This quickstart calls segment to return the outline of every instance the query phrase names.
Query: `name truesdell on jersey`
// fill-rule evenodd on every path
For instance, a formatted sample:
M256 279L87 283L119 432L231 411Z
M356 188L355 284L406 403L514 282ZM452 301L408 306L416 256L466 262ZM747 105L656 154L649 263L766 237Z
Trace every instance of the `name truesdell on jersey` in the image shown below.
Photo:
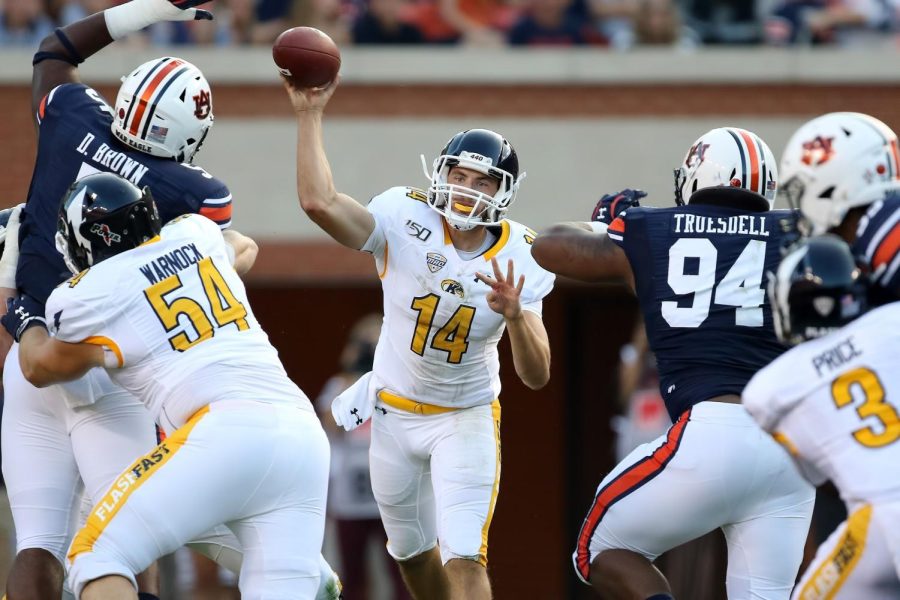
M197 263L204 258L204 255L200 252L195 243L191 243L182 246L163 255L146 264L139 267L140 271L152 285L160 281L181 271Z
M739 215L727 217L713 217L682 213L678 213L674 215L674 233L685 233L708 234L715 233L749 235L767 237L771 234L767 228L765 216L745 215Z

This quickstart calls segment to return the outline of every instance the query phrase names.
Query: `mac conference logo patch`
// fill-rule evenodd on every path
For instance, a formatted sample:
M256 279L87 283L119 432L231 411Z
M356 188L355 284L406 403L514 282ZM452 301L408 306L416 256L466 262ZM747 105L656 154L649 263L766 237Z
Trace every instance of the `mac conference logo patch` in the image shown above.
M429 269L432 273L435 273L445 266L447 259L442 255L438 253L434 252L429 252L426 258L426 262Z

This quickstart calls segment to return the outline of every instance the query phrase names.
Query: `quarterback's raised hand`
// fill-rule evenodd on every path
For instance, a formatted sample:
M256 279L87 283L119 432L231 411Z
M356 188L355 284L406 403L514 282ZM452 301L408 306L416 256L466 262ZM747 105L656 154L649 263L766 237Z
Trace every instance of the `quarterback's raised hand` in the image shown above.
M501 272L497 259L492 257L491 262L494 274L494 278L481 273L476 273L476 278L490 286L492 290L486 297L489 306L492 310L501 315L506 319L514 319L520 316L522 312L520 297L525 281L524 275L520 275L517 284L515 277L513 260L509 260L506 276Z
M287 77L282 76L284 86L292 103L295 113L299 114L304 113L322 112L339 84L340 76L336 77L333 81L323 87L317 88L300 88L293 85Z
M604 195L597 203L591 215L591 221L604 223L608 225L624 211L628 208L634 206L639 206L639 200L647 195L644 191L636 189L625 189L617 193Z

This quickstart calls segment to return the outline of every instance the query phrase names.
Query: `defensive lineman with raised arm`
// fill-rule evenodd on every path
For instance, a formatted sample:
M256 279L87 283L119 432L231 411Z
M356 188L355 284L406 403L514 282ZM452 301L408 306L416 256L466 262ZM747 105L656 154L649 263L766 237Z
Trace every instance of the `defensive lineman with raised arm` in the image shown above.
M499 488L500 462L499 429L500 422L498 340L508 330L516 372L525 384L537 390L549 379L550 348L541 316L542 300L552 289L553 276L536 265L528 253L535 232L505 217L521 181L516 153L508 142L496 132L474 129L455 134L433 164L428 191L395 186L374 198L367 208L336 190L322 144L322 112L338 83L334 82L322 90L300 90L286 86L298 118L297 181L300 205L313 221L343 245L372 254L383 285L385 319L375 356L373 372L336 400L333 411L339 423L351 428L375 411L370 455L372 487L388 537L388 551L398 562L411 593L418 599L480 600L492 597L486 570L488 531Z
M95 507L68 551L70 585L78 598L86 600L135 598L134 576L154 560L220 524L228 525L245 551L239 582L242 598L314 598L318 589L329 457L328 442L308 398L288 378L273 347L253 315L239 275L251 267L257 251L252 241L231 231L226 238L215 223L200 215L186 215L162 227L151 194L112 174L94 174L74 183L59 209L58 243L75 275L54 290L47 302L47 322L40 318L33 301L21 296L2 319L5 327L18 341L21 367L30 383L40 386L77 378L93 367L103 366L117 384L138 397L170 434L164 442L126 468ZM86 234L97 228L118 241L110 246Z
M848 246L835 236L826 235L802 241L784 259L770 281L769 295L779 339L796 346L759 372L743 391L743 402L758 423L781 443L798 464L802 473L816 486L830 478L846 504L849 517L823 543L793 593L794 600L834 599L841 600L900 598L900 537L896 528L900 514L900 403L900 379L896 365L897 349L900 344L900 305L897 301L867 312L867 289ZM899 290L896 279L892 288L895 300Z
M601 482L579 533L573 559L578 576L606 598L672 598L668 583L651 562L663 552L720 527L728 544L727 592L730 598L786 599L795 581L811 517L813 492L775 442L757 427L740 403L740 392L754 373L785 350L775 337L762 283L763 273L777 266L784 234L780 221L786 217L785 211L772 211L778 179L774 156L758 135L730 126L705 133L690 148L676 174L676 208L637 208L633 196L614 204L616 196L600 200L619 215L604 213L607 223L560 224L537 236L532 252L542 267L589 282L611 276L633 279L650 346L658 360L661 393L674 424L664 437L635 449Z
M59 203L72 181L97 172L115 172L135 184L152 188L163 224L180 215L200 212L225 229L231 224L231 195L226 185L192 162L213 124L211 88L199 69L182 59L167 56L142 64L123 79L113 108L94 89L80 82L77 66L110 43L157 21L212 18L208 12L194 8L198 1L135 0L79 20L46 37L35 56L32 89L32 107L38 134L37 158L21 229L21 252L16 280L18 292L42 303L69 272L54 244ZM85 495L95 503L130 460L156 445L155 427L147 411L138 400L111 382L103 369L93 370L77 382L38 390L24 379L18 364L18 352L7 354L4 372L3 468L17 535L17 555L6 586L10 600L20 597L58 597L61 592L65 551L77 527L82 481ZM234 571L240 570L240 553L232 534L222 527L197 547ZM143 591L156 591L151 577L141 581ZM332 571L322 560L323 575ZM86 234L102 238L102 230Z
M90 173L116 172L137 185L153 187L163 222L185 213L202 212L226 228L230 222L231 196L226 185L190 163L211 126L213 117L209 85L197 67L177 58L162 58L142 65L124 79L113 110L95 90L79 81L78 65L111 42L156 21L212 18L207 12L192 7L200 2L169 3L165 0L135 0L73 23L44 38L33 60L32 109L38 139L36 162L21 225L21 247L15 289L6 290L6 295L24 294L42 304L68 273L54 242L60 200L73 181ZM78 381L41 390L25 381L18 364L18 351L5 354L4 376L3 469L16 530L17 554L7 582L8 598L58 597L61 592L65 551L77 526L82 493L96 502L128 461L156 445L155 427L142 403L113 384L102 370L94 370ZM156 592L152 574L142 582L142 591Z

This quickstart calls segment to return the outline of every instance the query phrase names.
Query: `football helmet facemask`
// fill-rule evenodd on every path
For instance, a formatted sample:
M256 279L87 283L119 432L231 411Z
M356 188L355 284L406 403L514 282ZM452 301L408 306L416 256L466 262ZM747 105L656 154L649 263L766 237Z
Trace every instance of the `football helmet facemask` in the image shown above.
M470 230L477 226L500 224L515 199L520 184L526 173L520 175L516 152L507 140L495 132L482 129L474 129L461 132L452 137L435 160L430 174L423 154L421 158L424 172L431 182L427 195L427 204L445 217L448 224L459 230ZM483 173L497 180L499 184L498 190L493 196L462 186L449 183L448 176L452 167L461 167Z
M720 204L725 202L750 209L762 211L771 209L774 205L777 190L778 174L775 158L768 146L759 136L746 130L734 127L715 128L702 136L689 149L680 167L675 170L675 204Z
M56 238L57 250L62 254L68 268L74 275L112 256L136 247L159 234L161 225L156 206L148 187L141 190L123 178L110 173L101 173L87 176L73 183L62 200L59 211Z
M769 275L768 295L776 334L781 341L793 345L828 334L862 315L868 308L866 283L846 243L836 236L828 234L802 240L782 260L775 274Z
M880 198L891 188L900 189L900 155L897 135L881 121L862 113L838 112L824 115L807 122L793 134L783 152L780 168L783 181L782 190L792 208L800 208L807 235L819 235L841 224L849 209L870 204Z
M179 58L164 57L144 63L123 78L117 97L111 129L117 139L128 146L155 156L173 158L179 162L191 163L213 123L212 103L210 86L200 70L192 64Z

